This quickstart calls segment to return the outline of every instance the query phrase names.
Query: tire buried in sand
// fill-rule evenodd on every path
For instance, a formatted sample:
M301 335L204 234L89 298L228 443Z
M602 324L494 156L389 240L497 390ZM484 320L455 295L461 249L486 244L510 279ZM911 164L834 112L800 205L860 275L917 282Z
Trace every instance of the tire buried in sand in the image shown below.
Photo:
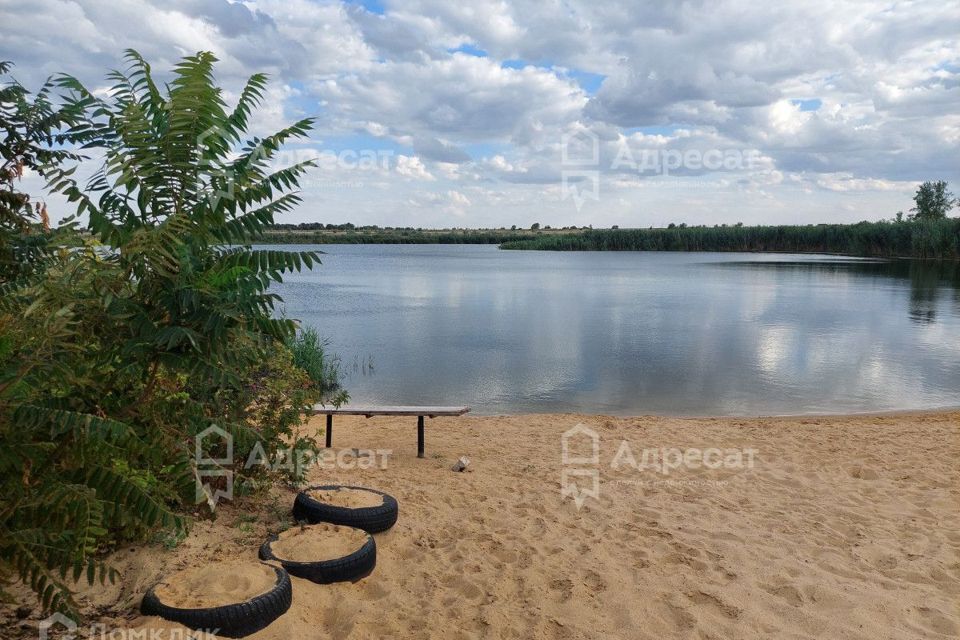
M191 568L172 574L146 592L141 604L141 613L159 617L178 623L195 630L202 630L222 637L239 638L252 634L266 627L289 609L292 599L292 589L290 577L284 569L256 562L217 564Z
M297 494L293 508L293 516L298 521L303 521L313 524L324 522L362 529L372 534L387 530L394 525L398 517L398 504L395 498L383 492L363 487L339 485L323 485L310 487Z
M260 548L259 557L266 562L279 562L285 570L294 576L306 579L319 584L347 581L356 581L372 572L376 563L376 546L372 535L360 529L326 523L296 526L278 535L272 535Z

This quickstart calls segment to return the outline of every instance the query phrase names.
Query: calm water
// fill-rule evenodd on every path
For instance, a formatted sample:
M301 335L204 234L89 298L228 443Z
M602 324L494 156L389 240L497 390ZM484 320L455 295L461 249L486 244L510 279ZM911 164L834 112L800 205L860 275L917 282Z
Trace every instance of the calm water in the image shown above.
M284 297L286 314L318 329L342 359L352 401L397 404L469 404L479 413L569 411L626 414L720 414L735 415L867 411L960 405L960 267L791 255L602 252L570 253L501 251L492 246L324 245L324 264L312 272L293 275L275 290Z

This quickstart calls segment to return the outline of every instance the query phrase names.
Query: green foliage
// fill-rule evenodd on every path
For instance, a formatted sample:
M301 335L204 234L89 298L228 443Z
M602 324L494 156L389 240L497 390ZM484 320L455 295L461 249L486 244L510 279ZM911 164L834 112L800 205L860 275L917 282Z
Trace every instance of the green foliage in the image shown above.
M303 450L314 446L298 433L303 409L320 397L309 374L296 366L286 342L295 339L295 324L272 313L278 297L267 290L285 274L319 262L315 253L252 250L249 246L279 214L298 204L297 183L310 163L273 168L282 144L306 136L312 121L304 119L267 138L244 138L249 117L262 100L265 76L252 76L234 107L229 110L213 80L214 56L205 52L181 60L163 91L155 83L148 63L131 50L127 73L113 72L109 98L97 97L70 76L57 78L63 104L53 107L46 86L31 103L23 89L4 87L1 116L15 128L0 145L4 160L41 172L52 191L64 194L88 220L86 234L75 233L76 221L54 235L32 221L26 199L12 190L13 175L6 174L2 251L13 256L19 235L41 237L45 248L16 258L28 268L3 271L0 327L0 578L19 577L37 592L45 608L71 611L70 581L111 577L99 558L121 539L181 539L186 522L177 512L198 501L194 436L214 423L232 434L238 465L257 447L273 458L289 443ZM94 152L104 160L85 185L74 179L80 156L59 149L59 143Z
M34 96L15 80L1 80L12 68L12 63L0 61L0 151L0 282L7 283L31 276L50 250L52 236L45 202L32 202L29 195L18 190L17 184L26 171L38 171L44 166L78 156L58 145L72 141L69 136L58 132L59 128L76 121L77 112L65 107L55 107L50 100L51 84L45 84Z
M960 259L960 218L898 222L863 222L851 225L764 226L677 227L649 229L592 230L580 233L544 235L533 239L503 243L500 248L568 251L599 250L781 252L807 253L831 253L878 257L911 257L925 259Z
M910 210L916 213L912 216L919 220L936 220L945 218L956 201L952 193L947 190L947 183L942 180L937 181L927 181L921 184L914 197L916 206Z
M220 390L216 395L217 412L208 414L208 419L223 425L237 424L246 425L255 438L237 433L234 438L234 457L237 462L235 486L248 487L262 486L260 481L272 470L290 481L301 481L306 469L292 462L307 459L320 451L314 437L303 432L307 412L321 397L308 372L297 365L293 354L287 346L277 342L264 359L253 363L242 375L245 384L237 388ZM257 463L248 467L246 463L251 460Z

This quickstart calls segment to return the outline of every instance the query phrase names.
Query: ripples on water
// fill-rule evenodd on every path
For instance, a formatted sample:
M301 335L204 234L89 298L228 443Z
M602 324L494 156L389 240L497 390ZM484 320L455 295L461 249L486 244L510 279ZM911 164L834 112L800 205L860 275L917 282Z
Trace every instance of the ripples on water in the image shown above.
M479 413L548 412L570 411L621 414L735 415L867 411L960 405L960 267L956 264L921 264L805 255L605 252L570 253L501 251L492 246L448 245L324 245L324 264L308 273L295 274L274 289L285 299L285 314L317 328L341 357L353 402L472 405Z

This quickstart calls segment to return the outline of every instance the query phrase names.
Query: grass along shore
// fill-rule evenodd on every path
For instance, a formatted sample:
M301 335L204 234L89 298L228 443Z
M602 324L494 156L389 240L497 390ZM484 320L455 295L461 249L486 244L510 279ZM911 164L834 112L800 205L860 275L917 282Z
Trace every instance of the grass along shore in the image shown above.
M574 234L558 234L502 243L501 249L572 251L692 251L813 253L840 254L864 257L960 260L960 218L945 218L937 220L884 221L841 224L758 226L676 226L672 228L590 230Z

